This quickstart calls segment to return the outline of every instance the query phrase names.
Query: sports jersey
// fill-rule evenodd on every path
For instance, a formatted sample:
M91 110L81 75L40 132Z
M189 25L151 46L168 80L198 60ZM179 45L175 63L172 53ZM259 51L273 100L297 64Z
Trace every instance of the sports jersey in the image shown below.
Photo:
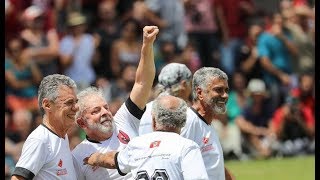
M115 127L113 134L110 138L104 141L99 142L90 140L87 138L78 145L75 148L72 152L75 161L75 168L78 173L78 179L80 180L85 179L89 180L110 179L116 179L114 180L123 179L128 179L132 176L129 174L124 178L123 176L119 175L116 169L108 169L101 167L95 167L88 165L83 165L83 159L89 156L93 153L98 152L104 153L110 151L116 150L119 151L125 148L130 140L134 137L138 135L139 120L144 112L144 110L141 110L128 98L125 103L123 103L117 112L114 117Z
M76 180L76 174L73 163L72 155L70 150L68 136L65 134L65 138L61 138L51 130L43 124L41 124L29 135L25 142L23 146L22 153L16 165L13 175L18 175L23 177L27 179L32 179L36 180L40 179L51 180L61 179L70 180Z
M153 101L150 102L146 104L146 109L142 117L141 118L139 126L139 135L141 135L153 132L152 125L152 117L151 113Z
M195 110L191 106L187 110L187 118L185 126L181 129L181 136L194 141L199 145L204 162L208 175L209 179L221 180L225 180L224 162L223 153L221 145L216 132L210 125L206 123L203 117ZM149 102L146 107L146 111L141 119L139 130L139 135L141 135L152 132L152 127L151 108L153 102Z
M125 175L127 173L131 172L134 179L168 179L179 180L188 179L199 180L208 179L208 178L199 147L196 143L188 139L182 137L176 133L157 131L155 132L146 134L131 140L126 148L115 155L115 163L119 174Z
M187 119L185 127L181 131L181 136L192 140L196 142L200 146L200 150L202 155L209 179L220 180L225 180L225 176L224 161L222 148L217 134L214 129L211 125L206 123L205 119L194 109L191 107L187 109Z

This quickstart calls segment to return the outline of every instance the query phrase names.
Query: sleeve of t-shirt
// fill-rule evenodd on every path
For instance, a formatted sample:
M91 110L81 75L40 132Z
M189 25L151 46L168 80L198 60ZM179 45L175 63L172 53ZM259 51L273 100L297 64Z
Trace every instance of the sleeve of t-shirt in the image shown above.
M9 60L6 59L5 62L5 71L10 70L12 67L12 65Z
M115 121L115 122L119 128L120 129L127 130L129 129L136 133L137 137L139 128L140 120L142 116L145 111L145 108L144 110L140 110L138 106L131 101L130 97L125 101L127 102L123 103L117 112L114 117Z
M180 135L185 138L193 140L195 140L195 136L197 128L198 127L199 127L196 120L195 121L196 116L195 118L192 111L190 108L188 108L187 113L187 118L185 126L181 129L181 131Z
M19 160L16 165L16 167L13 173L13 175L18 175L23 177L27 179L31 179L36 175L37 175L40 170L46 162L46 158L49 152L48 148L46 144L46 143L39 139L31 138L26 140L25 144L23 146L22 153Z
M119 174L123 176L124 176L131 171L129 163L130 161L130 155L131 149L130 142L127 147L126 145L126 148L120 151L115 154L115 161L116 169L117 169Z
M146 110L143 115L140 121L139 128L139 135L141 135L153 132L152 125L152 114L151 116L152 103L148 103L146 106Z
M182 161L181 166L184 179L194 179L201 180L208 179L208 177L204 163L199 147L196 143L193 142L191 146L187 148L186 148L184 152L182 152Z
M74 166L76 174L77 174L77 180L85 180L84 174L82 170L82 167L80 163L76 158L74 155L72 155L73 161Z
M282 124L283 118L283 112L282 108L280 108L276 110L273 115L272 120L272 124L276 130L278 130L280 126L281 122Z
M258 37L257 48L259 57L266 57L270 58L271 57L271 53L269 48L268 47L267 38L263 33L259 39Z
M241 114L246 120L251 119L250 116L250 107L245 107L242 112Z
M66 55L71 55L73 52L73 45L72 41L68 38L63 38L65 39L62 39L60 44L60 48L59 50L61 54Z
M313 127L315 123L314 115L312 114L312 110L309 108L306 107L302 109L302 113L303 112L306 124L308 127Z

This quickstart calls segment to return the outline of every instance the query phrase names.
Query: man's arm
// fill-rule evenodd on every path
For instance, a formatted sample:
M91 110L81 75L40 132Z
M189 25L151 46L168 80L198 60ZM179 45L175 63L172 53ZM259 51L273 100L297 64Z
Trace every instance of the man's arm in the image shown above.
M262 68L269 72L269 73L274 75L275 76L279 79L280 79L283 84L286 85L290 84L291 83L290 76L284 72L283 72L279 69L274 66L271 61L268 57L262 57L260 63L261 61L261 64Z
M140 109L144 109L150 95L153 83L153 81L155 77L155 68L154 59L153 44L159 31L158 27L156 26L145 26L143 29L143 42L141 50L141 56L139 64L137 69L135 81L133 88L130 94L130 98L134 104L136 104Z
M21 176L19 176L13 175L11 178L11 180L25 180L25 178Z
M188 148L185 152L181 153L182 158L181 167L183 173L183 177L186 179L192 179L205 180L209 179L207 173L202 156L200 151L199 146L194 143L195 145Z
M97 152L92 154L84 159L83 160L84 164L87 164L93 166L98 166L110 169L116 169L115 161L114 158L117 151L112 151L105 153L101 153Z
M235 180L235 178L225 166L225 180Z
M247 120L242 116L240 116L236 118L235 121L241 131L247 133L254 135L258 135L257 136L261 135L265 135L269 132L268 131L267 129L262 127L258 127L253 124Z

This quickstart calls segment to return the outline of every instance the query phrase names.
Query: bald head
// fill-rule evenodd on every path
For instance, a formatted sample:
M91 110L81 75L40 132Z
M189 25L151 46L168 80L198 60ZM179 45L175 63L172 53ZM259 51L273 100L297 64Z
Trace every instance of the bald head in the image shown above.
M168 95L164 95L166 96L160 96L158 100L159 104L160 104L167 109L172 111L176 110L179 105L180 105L181 101L181 99L174 96Z
M162 95L164 96L160 96L154 100L152 108L152 112L153 118L155 122L155 130L166 130L170 129L175 131L177 130L181 131L179 130L185 125L186 119L186 115L187 105L185 101L180 98L174 96L168 95Z

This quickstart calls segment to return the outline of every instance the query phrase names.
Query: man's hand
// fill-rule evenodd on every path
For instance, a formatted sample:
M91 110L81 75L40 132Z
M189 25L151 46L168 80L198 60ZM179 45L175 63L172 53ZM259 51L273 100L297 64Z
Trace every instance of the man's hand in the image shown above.
M94 166L99 166L99 163L98 162L102 160L103 154L98 152L91 154L90 156L83 159L83 163L84 165L86 164Z
M98 166L110 169L114 169L116 168L114 158L117 151L112 151L105 153L101 153L97 152L90 155L90 156L83 159L83 164L85 165L87 164L93 166Z
M153 43L156 38L156 36L159 32L159 30L157 26L145 26L143 29L143 43Z

